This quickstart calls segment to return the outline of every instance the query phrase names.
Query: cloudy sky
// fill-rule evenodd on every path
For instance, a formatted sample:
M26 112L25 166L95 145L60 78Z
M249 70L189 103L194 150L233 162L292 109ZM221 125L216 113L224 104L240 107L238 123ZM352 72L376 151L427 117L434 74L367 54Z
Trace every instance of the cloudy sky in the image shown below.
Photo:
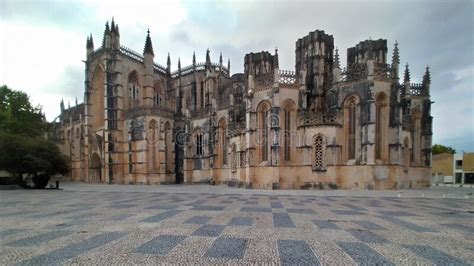
M231 58L231 73L243 71L243 54L250 52L279 49L280 69L294 70L294 46L297 39L316 29L324 30L335 37L335 45L341 50L341 57L345 58L345 50L362 40L384 38L388 40L390 55L396 39L399 43L402 65L408 62L410 66L412 82L420 82L426 65L431 68L434 129L433 142L452 146L459 150L474 151L474 42L474 2L453 0L439 1L272 1L251 2L247 1L176 1L172 2L124 1L46 1L0 0L0 83L29 94L34 104L41 104L49 121L59 115L59 103L62 98L73 105L76 97L82 103L84 87L84 67L86 36L92 33L96 49L101 43L105 22L113 17L120 27L121 44L142 53L147 29L150 28L155 54L155 62L165 65L167 53L171 54L173 70L177 66L177 57L181 58L183 66L191 63L192 53L195 49L198 61L204 61L206 48L210 48L212 60L217 62L219 53L223 52L224 60Z

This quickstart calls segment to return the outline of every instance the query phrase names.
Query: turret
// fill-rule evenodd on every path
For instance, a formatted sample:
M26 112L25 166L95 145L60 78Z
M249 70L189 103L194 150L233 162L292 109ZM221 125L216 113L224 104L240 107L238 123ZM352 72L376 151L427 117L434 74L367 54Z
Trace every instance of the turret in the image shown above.
M268 74L272 75L274 71L274 65L275 61L273 55L267 51L262 51L262 52L246 54L244 58L244 73L247 79L249 75L258 76Z
M115 24L114 19L112 16L111 28L110 31L110 35L111 45L110 45L112 49L119 49L120 47L120 36L119 31L118 24Z
M87 37L86 48L87 53L87 57L89 57L94 51L94 47L92 35L91 33L90 36Z
M422 82L423 89L426 96L429 96L430 94L430 86L431 82L429 66L426 66L425 74L424 74Z
M329 87L332 75L333 63L334 39L332 35L326 34L324 31L316 30L297 40L295 52L295 68L299 83L303 85L300 89L302 94L300 105L313 110L324 111L325 107L325 92Z
M347 49L347 65L348 69L358 64L365 64L369 60L374 60L374 63L386 64L387 44L387 40L383 39L375 40L369 40L371 39L359 42L356 46Z
M394 44L394 49L393 51L391 68L392 70L392 78L397 79L399 78L399 67L400 59L399 54L398 43L396 40Z

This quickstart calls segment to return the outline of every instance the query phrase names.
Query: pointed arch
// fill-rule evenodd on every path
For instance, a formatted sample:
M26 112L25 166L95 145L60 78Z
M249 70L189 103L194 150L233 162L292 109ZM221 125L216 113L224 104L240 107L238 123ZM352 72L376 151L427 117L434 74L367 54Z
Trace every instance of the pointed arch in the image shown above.
M283 145L283 157L285 161L290 162L292 161L292 153L294 142L292 138L296 129L296 105L294 101L290 99L286 99L281 106L283 111L281 115L283 139L282 143Z
M92 84L89 103L91 107L91 112L88 114L92 117L91 122L92 128L96 130L104 125L105 121L104 112L105 112L104 108L105 86L105 73L104 68L100 65L98 65L95 70L93 76L92 80Z
M385 164L388 160L388 144L387 140L388 132L388 98L385 93L382 92L378 94L377 93L375 105L376 109L375 116L375 159L380 160Z
M268 101L262 101L257 107L257 121L258 125L257 138L258 151L259 157L259 161L262 162L269 161L270 147L270 114L271 106Z
M345 138L344 145L345 143L344 155L345 161L354 160L357 158L358 135L359 127L360 129L359 122L359 97L353 95L346 98L344 102L344 140Z

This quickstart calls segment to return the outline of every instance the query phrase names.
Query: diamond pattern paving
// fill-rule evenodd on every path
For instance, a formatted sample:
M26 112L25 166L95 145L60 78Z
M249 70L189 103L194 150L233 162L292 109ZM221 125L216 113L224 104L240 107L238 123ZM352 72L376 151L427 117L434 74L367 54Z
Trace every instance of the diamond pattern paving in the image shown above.
M425 264L453 265L474 264L473 246L472 203L470 199L454 199L422 198L421 194L429 195L427 191L419 191L419 198L407 198L385 197L379 193L372 197L358 197L354 191L265 191L257 194L255 190L234 189L218 186L128 186L71 184L62 191L0 191L0 198L5 199L0 206L0 265L45 265L64 264L68 265L137 264L192 264L199 265L222 264L344 265L357 263L362 265Z

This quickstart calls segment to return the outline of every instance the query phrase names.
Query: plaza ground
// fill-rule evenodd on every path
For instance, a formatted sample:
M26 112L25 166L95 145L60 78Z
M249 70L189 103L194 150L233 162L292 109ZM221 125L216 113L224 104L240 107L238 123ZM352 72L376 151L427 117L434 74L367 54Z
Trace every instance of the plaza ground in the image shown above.
M424 190L386 191L302 190L282 190L278 191L238 189L219 186L195 185L134 186L126 185L96 185L76 183L65 183L62 190L0 190L0 264L127 264L183 263L188 264L250 264L254 263L299 264L443 264L474 264L474 202L471 188L435 188Z

